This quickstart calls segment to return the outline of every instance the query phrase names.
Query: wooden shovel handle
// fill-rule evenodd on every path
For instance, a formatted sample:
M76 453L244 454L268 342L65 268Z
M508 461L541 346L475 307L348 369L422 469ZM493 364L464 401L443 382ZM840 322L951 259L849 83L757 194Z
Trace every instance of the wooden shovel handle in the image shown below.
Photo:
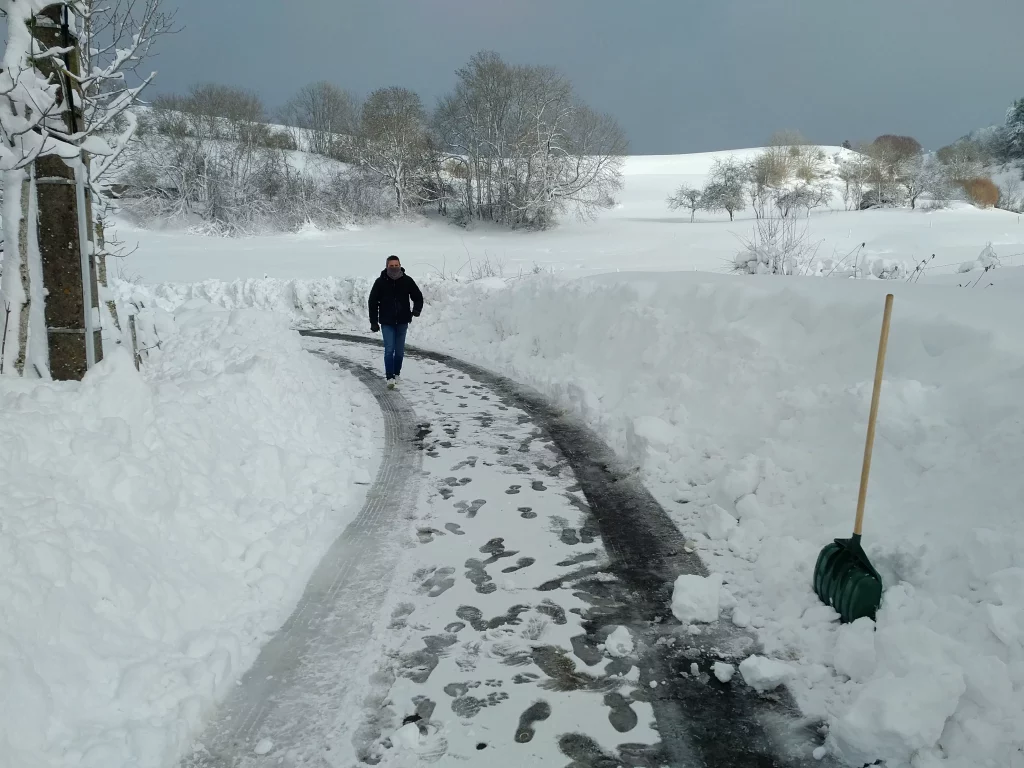
M854 535L860 536L862 532L863 521L876 425L890 325L893 300L893 295L889 293L886 297L873 389L860 485L854 529Z

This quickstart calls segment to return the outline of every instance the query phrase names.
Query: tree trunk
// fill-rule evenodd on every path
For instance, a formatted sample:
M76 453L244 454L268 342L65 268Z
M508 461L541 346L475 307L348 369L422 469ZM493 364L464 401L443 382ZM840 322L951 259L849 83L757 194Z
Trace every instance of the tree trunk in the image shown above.
M93 258L87 259L88 275L83 270L82 243L80 238L78 197L74 170L55 155L36 160L36 182L39 213L38 236L44 286L47 292L45 315L50 356L51 375L58 380L81 380L88 369L86 330L91 323L86 323L86 312L92 312L98 301L97 278ZM67 56L67 69L77 74L80 69L77 37L61 25L63 3L45 7L34 19L32 34L45 49L64 47L65 33L72 51ZM64 118L68 131L83 130L82 112L68 102L67 94L73 86L64 82ZM41 73L59 82L64 81L50 61L45 59L37 62ZM102 344L99 331L95 329L93 336L97 362L102 357ZM86 285L90 296L86 304Z
M21 257L19 263L20 277L24 292L25 300L21 308L19 321L18 344L18 352L15 362L15 368L19 375L24 375L28 354L28 339L32 298L33 293L30 272L29 260L30 256L29 249L28 227L35 223L28 221L28 213L30 205L30 195L32 187L30 177L31 169L29 169L22 183L21 196L21 218L18 231L18 246Z

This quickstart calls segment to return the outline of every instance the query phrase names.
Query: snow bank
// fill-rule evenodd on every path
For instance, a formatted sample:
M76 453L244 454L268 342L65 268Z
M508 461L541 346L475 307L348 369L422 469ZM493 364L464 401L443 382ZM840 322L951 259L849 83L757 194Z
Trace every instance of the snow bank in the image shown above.
M79 384L0 378L0 605L0 767L57 766L156 768L173 764L213 707L254 659L264 639L286 619L315 564L356 506L374 461L373 408L362 388L326 363L308 355L282 319L252 311L226 312L192 301L162 325L168 334L139 374L127 352L117 348Z
M941 749L950 768L1018 765L1024 708L1024 483L1020 393L1024 384L1024 281L1011 278L988 290L845 280L730 278L711 275L662 273L655 275L607 275L574 282L542 277L518 282L505 291L469 289L442 305L429 305L409 342L453 352L527 382L584 417L626 458L643 468L644 477L730 594L732 622L757 630L766 658L786 661L791 688L806 713L828 717L836 736L830 746L843 754L889 759L888 768L907 766L908 755ZM848 536L852 525L884 294L888 289L897 293L866 519L865 544L887 587L878 620L844 628L811 590L811 573L818 551L835 536ZM921 717L879 728L874 704L884 692L899 691L904 709L919 709ZM926 669L936 676L932 685L918 685ZM996 272L1012 278L1020 269L1004 267Z
M169 312L194 299L202 300L222 309L255 309L274 312L288 318L295 326L304 328L349 327L366 328L366 304L375 274L368 277L358 277L284 280L272 278L239 279L226 281L212 279L194 283L165 283L152 286L120 280L113 281L112 291L119 304L136 304ZM442 301L459 283L447 280L429 272L415 278L427 301Z

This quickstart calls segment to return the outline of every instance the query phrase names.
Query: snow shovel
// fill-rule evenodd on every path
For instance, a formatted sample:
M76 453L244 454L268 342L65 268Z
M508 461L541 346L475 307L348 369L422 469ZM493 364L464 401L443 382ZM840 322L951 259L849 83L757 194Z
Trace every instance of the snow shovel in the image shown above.
M881 602L882 582L880 575L869 561L862 547L861 537L877 416L892 311L893 295L889 294L886 299L877 360L853 536L849 539L837 539L820 552L814 571L814 589L819 598L838 612L844 624L864 617L874 619Z

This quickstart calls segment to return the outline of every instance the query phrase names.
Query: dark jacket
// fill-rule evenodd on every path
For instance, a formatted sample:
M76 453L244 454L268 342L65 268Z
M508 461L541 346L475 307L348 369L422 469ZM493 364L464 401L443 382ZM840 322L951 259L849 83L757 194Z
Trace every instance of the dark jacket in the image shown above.
M371 290L368 303L370 323L382 325L410 324L413 316L419 316L423 307L423 295L413 279L406 274L403 267L401 277L396 280L392 280L385 269L375 281ZM410 300L413 306L410 310Z

